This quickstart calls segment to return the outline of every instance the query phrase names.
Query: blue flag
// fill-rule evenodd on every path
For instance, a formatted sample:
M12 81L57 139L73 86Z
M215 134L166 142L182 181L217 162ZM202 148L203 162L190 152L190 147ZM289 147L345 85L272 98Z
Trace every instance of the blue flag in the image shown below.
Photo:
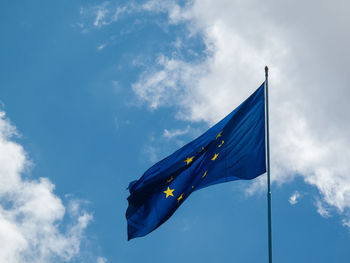
M236 180L245 179L250 180L266 172L265 151L265 107L264 84L262 84L252 95L232 112L202 135L148 169L139 180L131 182L129 186L130 195L128 199L129 204L126 214L128 226L128 240L146 235L157 228L168 219L192 192L211 185Z

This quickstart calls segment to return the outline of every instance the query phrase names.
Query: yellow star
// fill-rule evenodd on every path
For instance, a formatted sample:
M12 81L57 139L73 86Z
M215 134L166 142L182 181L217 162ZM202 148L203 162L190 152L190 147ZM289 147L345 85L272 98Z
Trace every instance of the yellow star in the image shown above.
M183 192L177 199L178 203L182 198L183 200Z
M184 161L185 163L186 161L187 165L193 161L194 156L190 157L186 157L188 158Z
M174 189L170 189L169 186L166 191L162 191L166 194L166 198L170 197L168 196L173 196L174 197L173 193Z
M217 136L216 135L216 140L220 137L221 137L222 132L221 130Z
M213 161L218 157L219 153L215 154L214 154L213 158L210 160L214 160Z
M223 142L219 145L217 146L220 147L224 144L224 140L221 141Z
M171 183L169 182L173 181L173 177L171 176L172 177L168 179L167 182L167 183Z
M208 170L206 171L205 172L202 177L203 179L207 174Z

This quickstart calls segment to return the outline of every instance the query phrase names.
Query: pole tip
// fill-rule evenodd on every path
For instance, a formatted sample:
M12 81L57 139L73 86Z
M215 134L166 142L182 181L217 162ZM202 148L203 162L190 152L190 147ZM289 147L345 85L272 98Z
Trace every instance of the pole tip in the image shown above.
M268 68L269 67L265 66L265 73L268 74Z

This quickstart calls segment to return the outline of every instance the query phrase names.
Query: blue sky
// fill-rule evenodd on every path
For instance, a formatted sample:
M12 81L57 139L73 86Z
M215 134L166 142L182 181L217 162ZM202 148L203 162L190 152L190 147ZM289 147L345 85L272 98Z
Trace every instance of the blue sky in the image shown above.
M350 5L344 1L315 5L314 1L307 2L301 11L296 3L268 1L263 5L256 1L152 1L92 1L26 2L14 1L1 3L0 80L1 117L0 122L0 211L0 261L9 262L219 262L267 262L267 227L265 174L255 181L233 182L210 187L194 193L164 225L146 237L127 241L125 214L128 182L138 178L152 165L199 135L237 106L264 81L264 65L270 65L273 252L275 262L348 262L350 258L350 197L348 121L349 44L346 10Z

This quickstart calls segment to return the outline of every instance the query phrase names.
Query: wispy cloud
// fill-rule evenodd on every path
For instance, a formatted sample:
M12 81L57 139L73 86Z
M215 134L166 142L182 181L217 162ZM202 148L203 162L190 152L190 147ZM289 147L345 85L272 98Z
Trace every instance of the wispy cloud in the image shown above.
M348 220L344 219L342 220L343 226L350 228L350 219Z
M107 45L105 42L104 44L102 44L98 45L97 50L100 51L104 49Z
M176 59L171 59L162 55L157 58L157 65L163 69L156 71L152 70L144 72L141 76L138 82L132 85L133 90L142 101L147 102L152 109L155 109L161 106L170 105L176 105L180 104L186 111L191 110L190 101L197 98L190 97L191 90L185 88L191 85L195 86L195 84L205 72L205 67ZM191 119L191 114L188 115L184 112L180 112L182 117L188 116ZM197 104L194 100L192 104Z
M149 146L145 148L145 151L149 158L149 160L153 163L154 163L159 160L158 153L157 155L158 149L156 147L152 146Z
M288 200L291 205L294 205L298 203L300 199L301 196L299 192L297 191L296 191L290 196L289 200Z
M103 26L106 26L112 23L117 21L120 15L129 11L127 10L131 8L131 5L122 6L118 6L112 7L110 2L105 2L100 5L93 7L93 10L95 17L93 24L95 27L100 28Z
M106 21L105 23L104 19L109 12L109 11L106 7L107 2L105 2L105 3L101 5L96 7L96 16L93 25L96 27L101 27L101 26L106 24Z
M151 143L150 143L145 146L144 147L143 151L145 155L146 155L150 162L154 163L158 161L159 161L159 156L160 148L159 148Z
M329 210L322 201L318 200L317 199L315 204L317 208L317 212L323 217L325 218L329 218L330 216Z
M83 32L86 32L91 27L95 29L100 29L104 27L108 26L118 21L126 15L148 12L157 14L160 13L167 13L169 18L169 23L176 25L185 21L189 21L190 15L186 8L180 6L176 1L166 0L150 0L140 4L135 1L128 1L127 3L123 4L107 1L101 3L96 5L92 5L84 8L82 6L79 11L81 18L82 22L78 22L77 26L83 29ZM187 3L186 6L190 6L190 3ZM91 18L92 20L92 25L91 22Z
M189 134L190 128L188 125L185 129L174 129L172 130L164 129L163 136L164 137L168 139L172 139L172 138L187 134L188 132Z
M118 21L123 14L128 14L134 11L134 6L132 2L121 6L121 5L113 3L109 1L106 1L99 4L90 5L88 6L80 7L79 11L80 17L80 21L72 26L80 29L82 33L87 33L93 30L97 30L109 25L113 23Z
M97 259L97 263L107 263L108 260L106 258L102 257L98 257Z
M128 14L134 12L138 9L132 2L126 3L128 4L122 5L116 4L109 1L106 1L97 5L93 5L85 7L81 7L79 11L80 16L82 20L76 25L83 29L84 34L92 28L96 29L100 29L113 23L118 21L123 14ZM91 20L92 17L92 22Z

